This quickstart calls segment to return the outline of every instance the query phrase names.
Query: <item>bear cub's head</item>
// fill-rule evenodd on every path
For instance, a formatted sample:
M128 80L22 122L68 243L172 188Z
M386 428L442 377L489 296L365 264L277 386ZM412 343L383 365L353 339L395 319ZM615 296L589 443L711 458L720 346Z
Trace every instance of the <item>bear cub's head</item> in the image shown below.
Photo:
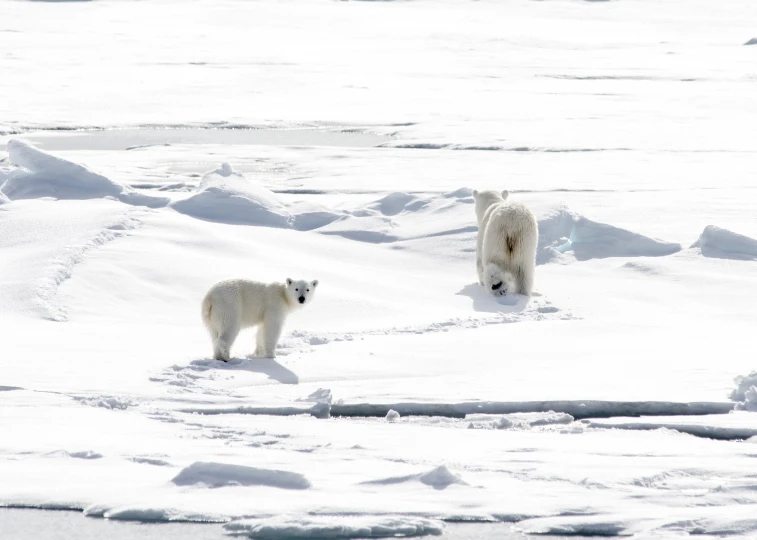
M290 305L300 306L305 304L312 300L316 288L318 284L318 280L310 281L310 282L303 280L293 280L287 277L285 284L285 294Z
M479 225L480 225L486 210L493 204L504 202L509 196L509 192L506 190L502 191L488 190L483 191L473 190L472 193L475 203L475 209Z

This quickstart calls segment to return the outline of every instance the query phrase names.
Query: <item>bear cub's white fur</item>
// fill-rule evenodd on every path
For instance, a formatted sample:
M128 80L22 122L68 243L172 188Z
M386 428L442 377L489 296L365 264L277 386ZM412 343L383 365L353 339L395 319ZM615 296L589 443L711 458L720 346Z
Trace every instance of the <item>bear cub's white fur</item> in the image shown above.
M481 191L473 190L478 224L478 231L476 251L476 263L479 282L494 296L516 293L530 296L532 294L538 241L538 223L532 211L521 202L508 200L509 191Z
M217 283L207 293L202 303L202 319L212 338L215 359L225 361L230 360L230 350L240 330L244 328L258 326L254 356L274 358L276 348L286 318L290 312L312 301L318 281L294 280L287 278L285 283L268 283L239 279L228 280Z

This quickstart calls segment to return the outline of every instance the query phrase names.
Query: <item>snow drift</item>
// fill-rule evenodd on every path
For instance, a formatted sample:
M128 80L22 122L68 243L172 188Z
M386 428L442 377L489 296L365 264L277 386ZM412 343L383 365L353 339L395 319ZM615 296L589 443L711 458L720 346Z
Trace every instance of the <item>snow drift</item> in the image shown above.
M307 478L298 473L286 471L258 468L229 464L206 462L196 462L181 471L172 481L175 485L182 486L200 485L212 488L217 488L229 486L265 486L286 489L308 489L311 485Z
M424 473L414 474L405 476L385 478L362 482L366 485L387 485L402 484L410 482L418 482L431 487L437 490L443 490L454 484L467 486L468 484L458 475L450 471L448 467L443 464L433 469Z
M690 247L695 248L699 248L702 254L707 257L746 260L757 260L757 240L734 232L711 225L704 228L704 230L697 241Z
M52 197L58 199L90 199L110 197L118 199L124 203L155 208L165 206L168 202L167 198L144 195L93 171L84 166L47 153L22 140L12 139L7 144L10 162L19 168L0 171L0 181L4 180L0 192L8 199L32 199L46 197Z
M650 238L643 235L609 225L593 221L580 216L575 222L569 239L570 243L569 249L573 251L578 260L586 260L596 258L646 256L659 256L670 255L681 250L680 244L666 242Z
M22 199L46 197L54 197L60 199L84 199L108 197L117 197L126 191L125 187L81 165L54 156L41 150L22 140L12 139L7 144L10 162L23 169L8 176L2 187L3 193L11 199Z
M242 174L234 170L229 163L223 163L220 168L205 174L196 192L187 198L172 204L173 208L180 212L197 218L225 223L255 225L278 227L291 227L292 217L273 192L249 180Z
M548 210L539 221L539 246L537 254L537 264L544 264L558 258L561 253L572 251L577 260L587 260L597 258L617 257L662 256L673 254L681 250L681 245L651 238L643 235L607 224L593 221L571 211L567 207L560 205Z

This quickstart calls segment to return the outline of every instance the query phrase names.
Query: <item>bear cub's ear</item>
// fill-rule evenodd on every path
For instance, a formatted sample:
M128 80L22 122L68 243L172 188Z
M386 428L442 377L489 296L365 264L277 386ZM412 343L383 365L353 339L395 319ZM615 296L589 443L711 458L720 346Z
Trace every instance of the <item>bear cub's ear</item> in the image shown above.
M509 191L507 190L503 190L502 193L503 200L507 200L507 199L509 195Z
M479 194L478 190L474 189L472 192L473 197L476 198L477 198Z
M319 282L318 280L315 280L311 282L311 286L314 288L317 287L317 286Z
M287 278L286 281L286 286L291 286L293 282L294 281L290 278Z

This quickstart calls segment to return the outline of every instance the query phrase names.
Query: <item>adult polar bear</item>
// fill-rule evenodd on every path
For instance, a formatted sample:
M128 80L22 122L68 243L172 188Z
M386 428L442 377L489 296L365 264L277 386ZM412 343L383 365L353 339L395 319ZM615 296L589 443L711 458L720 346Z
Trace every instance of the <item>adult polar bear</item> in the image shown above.
M531 296L533 288L536 252L538 243L538 223L532 211L522 203L508 200L509 191L480 191L474 190L473 193L479 230L477 239L476 262L479 281L492 295L504 295L510 292Z
M201 310L202 319L211 336L214 350L214 359L227 362L230 358L230 350L240 330L249 327L258 326L255 355L270 358L275 357L275 351L286 318L291 311L311 301L319 281L297 281L287 278L285 283L265 283L241 279L235 279L218 282L210 289L203 300Z

